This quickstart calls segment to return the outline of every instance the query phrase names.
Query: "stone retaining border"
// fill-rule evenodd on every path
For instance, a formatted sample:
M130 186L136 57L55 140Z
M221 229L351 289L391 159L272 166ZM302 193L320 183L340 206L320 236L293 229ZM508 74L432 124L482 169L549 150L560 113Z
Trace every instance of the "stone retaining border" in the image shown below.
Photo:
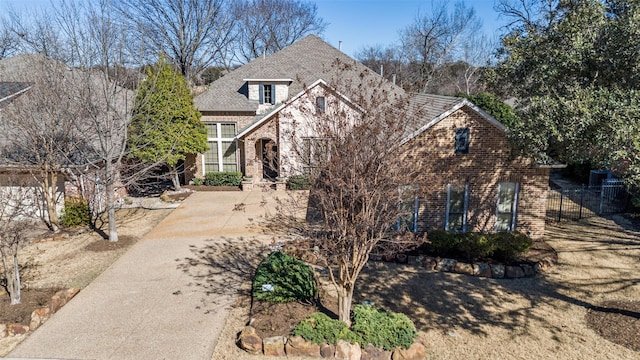
M244 328L240 333L237 339L237 345L248 353L258 355L286 357L295 356L330 358L356 360L422 360L426 358L426 347L419 342L415 342L407 349L397 348L393 351L386 351L382 349L374 347L370 344L362 350L359 344L351 344L343 340L339 340L336 345L325 344L319 345L305 340L299 336L295 336L289 337L279 336L262 339L257 334L255 328L249 325Z
M427 256L408 256L404 263L421 267L436 271L457 273L466 275L484 277L500 279L505 278L514 279L519 278L532 277L538 274L548 271L551 267L555 266L555 261L548 256L535 263L520 263L515 265L491 264L485 262L469 263L464 262L453 259ZM372 255L369 261L381 261L386 260L381 257Z
M70 289L58 291L52 297L49 307L45 307L36 309L32 312L30 323L29 325L19 324L0 324L0 339L10 336L22 335L35 330L48 320L50 317L72 299L81 290L77 288L70 288Z

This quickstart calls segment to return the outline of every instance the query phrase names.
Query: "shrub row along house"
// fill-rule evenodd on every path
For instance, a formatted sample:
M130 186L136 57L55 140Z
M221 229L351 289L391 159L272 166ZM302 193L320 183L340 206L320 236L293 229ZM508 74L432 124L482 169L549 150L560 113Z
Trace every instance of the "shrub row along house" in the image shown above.
M537 165L529 159L513 155L507 137L505 126L466 99L422 94L414 95L408 94L316 36L311 35L274 54L257 59L233 71L212 83L208 89L194 99L208 130L209 149L206 153L190 156L186 162L186 181L209 172L238 171L255 183L268 182L313 171L314 165L321 157L323 139L315 125L330 112L346 115L363 111L353 99L362 92L379 95L370 86L383 88L388 97L408 99L406 105L420 121L411 124L399 143L388 144L399 161L420 162L423 169L414 184L418 194L406 204L414 211L402 222L409 231L421 232L433 229L442 229L454 232L477 231L487 232L517 230L528 233L532 238L540 238L544 233L544 227L549 168Z

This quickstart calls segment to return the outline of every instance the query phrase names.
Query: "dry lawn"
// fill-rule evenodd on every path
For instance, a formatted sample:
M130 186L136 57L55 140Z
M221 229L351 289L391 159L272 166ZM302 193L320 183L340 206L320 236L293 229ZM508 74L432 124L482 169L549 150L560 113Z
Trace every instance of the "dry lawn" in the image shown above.
M61 240L31 243L25 246L18 255L23 269L22 273L23 287L27 289L58 288L84 288L128 249L133 244L141 238L173 210L166 210L122 209L118 211L119 233L121 240L117 245L111 244L94 232L86 231ZM25 335L5 338L0 340L0 356L4 356L20 342L24 339ZM8 296L0 296L0 301L8 303Z
M391 310L405 313L413 319L429 349L428 359L640 359L639 353L605 339L587 326L586 316L589 310L611 301L624 301L640 299L640 234L624 218L611 219L593 218L578 222L566 222L548 225L546 240L558 251L559 264L543 276L525 279L489 279L429 271L411 266L380 263L371 263L359 280L356 292L356 302L367 300ZM248 318L249 300L240 301L231 314L214 353L213 359L255 359L237 348L234 343L236 333L241 330ZM623 313L633 321L640 322L640 313L609 307L607 313ZM634 327L618 330L640 341Z

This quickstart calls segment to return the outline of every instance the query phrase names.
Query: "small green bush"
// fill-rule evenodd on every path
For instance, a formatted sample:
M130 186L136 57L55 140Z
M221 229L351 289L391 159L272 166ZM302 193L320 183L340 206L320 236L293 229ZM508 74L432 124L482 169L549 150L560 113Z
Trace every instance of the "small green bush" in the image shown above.
M473 232L469 233L455 234L440 230L429 231L428 237L429 243L427 247L428 251L434 254L441 256L460 257L471 261L486 258L492 258L502 261L511 261L531 247L532 241L527 235L517 232L503 232L488 234Z
M252 290L254 298L274 303L283 303L295 301L301 301L305 302L313 300L317 295L317 289L312 268L301 261L281 252L272 252L257 268ZM272 291L263 290L263 285L273 285Z
M353 323L351 329L357 336L362 346L370 343L377 347L380 347L390 351L397 347L409 348L417 335L417 332L414 324L406 315L378 309L370 305L357 305L353 307L352 316Z
M350 330L342 321L332 319L321 313L314 313L299 323L290 334L300 336L309 341L318 344L325 342L335 345L339 339L354 343L358 343L364 348L368 343L391 351L397 347L409 348L418 334L414 325L405 315L377 309L370 305L354 305L352 313L352 326Z
M510 261L516 259L517 256L528 250L531 246L533 242L527 235L517 232L501 232L499 233L491 234L496 247L493 257L502 261Z
M209 172L205 174L205 178L204 183L208 186L240 186L242 179L242 174L239 172Z
M88 225L90 224L90 211L89 206L87 202L80 198L71 197L65 199L64 204L64 208L63 213L61 217L61 224L65 227L74 227Z
M310 177L307 175L293 175L288 178L287 183L287 187L291 190L308 190L311 188L312 184Z
M338 340L344 340L353 343L358 342L358 338L347 326L344 322L338 320L332 319L324 313L314 313L300 322L292 331L291 335L296 336L300 336L308 341L318 344L326 343L336 345Z
M199 178L195 178L193 179L193 183L195 186L199 186L203 185L204 181L203 179Z

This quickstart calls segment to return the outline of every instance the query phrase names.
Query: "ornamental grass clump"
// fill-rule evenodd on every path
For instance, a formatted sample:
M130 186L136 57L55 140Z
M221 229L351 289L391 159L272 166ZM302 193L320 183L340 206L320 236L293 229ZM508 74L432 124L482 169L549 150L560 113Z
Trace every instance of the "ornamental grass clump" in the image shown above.
M272 252L257 268L253 283L252 293L255 299L267 301L273 303L284 303L296 301L301 302L312 302L317 296L317 289L312 268L301 261L281 252Z

